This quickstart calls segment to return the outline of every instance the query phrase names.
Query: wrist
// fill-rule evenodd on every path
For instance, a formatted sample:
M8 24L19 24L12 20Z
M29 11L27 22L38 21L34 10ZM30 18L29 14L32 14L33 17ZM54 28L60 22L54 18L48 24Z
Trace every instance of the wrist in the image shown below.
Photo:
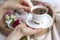
M12 35L14 35L12 36L18 40L21 39L24 35L20 32L18 32L14 31Z
M5 40L17 40L21 39L24 35L21 33L15 30L8 36L9 37Z
M13 33L14 34L19 37L22 38L24 35L22 32L14 30Z

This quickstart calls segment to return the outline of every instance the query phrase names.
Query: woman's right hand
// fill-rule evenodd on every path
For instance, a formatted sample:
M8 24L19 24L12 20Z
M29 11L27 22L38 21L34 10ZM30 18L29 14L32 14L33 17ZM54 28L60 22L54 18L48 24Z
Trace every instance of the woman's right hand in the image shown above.
M16 31L16 29L21 31L23 35L31 35L36 34L42 31L44 29L41 28L37 29L33 29L29 27L26 27L28 26L24 23L22 23L15 28Z

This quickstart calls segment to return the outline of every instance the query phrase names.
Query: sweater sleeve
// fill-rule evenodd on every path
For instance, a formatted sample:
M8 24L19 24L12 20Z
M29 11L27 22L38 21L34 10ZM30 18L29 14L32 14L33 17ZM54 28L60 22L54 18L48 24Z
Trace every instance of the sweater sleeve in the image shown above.
M6 0L0 0L0 6L3 5Z

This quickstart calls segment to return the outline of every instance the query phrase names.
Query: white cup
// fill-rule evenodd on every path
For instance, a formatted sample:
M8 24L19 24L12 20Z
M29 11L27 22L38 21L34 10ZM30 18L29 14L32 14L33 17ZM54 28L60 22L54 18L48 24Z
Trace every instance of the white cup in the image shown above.
M32 14L32 18L34 22L39 23L43 20L44 20L45 16L45 14L49 13L48 12L48 8L47 8L43 6L33 6L31 9ZM33 10L37 9L39 9L37 8L42 9L46 11L42 14L36 13L38 14L33 13ZM38 11L40 10L35 10Z

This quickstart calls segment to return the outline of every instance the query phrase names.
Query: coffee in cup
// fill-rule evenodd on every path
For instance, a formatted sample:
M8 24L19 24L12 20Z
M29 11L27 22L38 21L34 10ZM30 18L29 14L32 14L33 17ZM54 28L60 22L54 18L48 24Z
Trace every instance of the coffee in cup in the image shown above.
M45 18L45 14L49 13L48 12L48 8L47 8L43 6L33 6L31 9L32 14L32 18L35 23L40 23L42 20L43 19ZM43 23L43 22L42 21L42 23Z

